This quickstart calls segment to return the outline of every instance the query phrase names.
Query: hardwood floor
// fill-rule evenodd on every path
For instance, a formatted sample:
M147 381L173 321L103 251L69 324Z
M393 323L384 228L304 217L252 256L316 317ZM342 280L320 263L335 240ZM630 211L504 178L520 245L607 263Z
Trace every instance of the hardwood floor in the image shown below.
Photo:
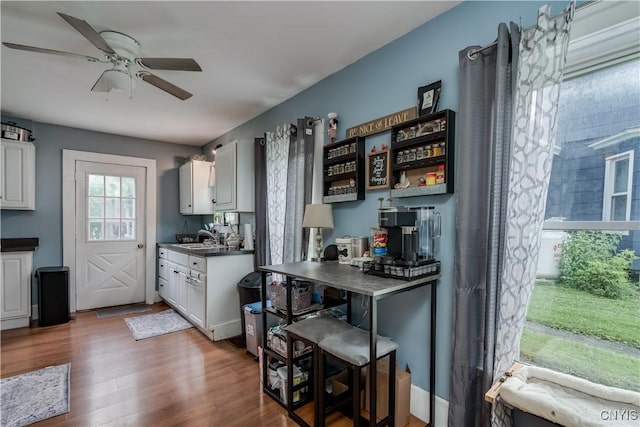
M69 413L42 421L34 426L297 426L287 415L286 410L261 391L258 364L250 354L227 341L211 342L195 328L145 340L135 341L121 316L99 319L93 311L79 313L75 319L66 324L40 328L36 327L2 331L0 344L1 378L7 377L53 365L71 363L71 409ZM349 426L351 420L334 413L327 421L330 427ZM152 313L169 308L164 303L152 305ZM311 422L313 412L309 408L302 416ZM412 416L410 427L425 425Z

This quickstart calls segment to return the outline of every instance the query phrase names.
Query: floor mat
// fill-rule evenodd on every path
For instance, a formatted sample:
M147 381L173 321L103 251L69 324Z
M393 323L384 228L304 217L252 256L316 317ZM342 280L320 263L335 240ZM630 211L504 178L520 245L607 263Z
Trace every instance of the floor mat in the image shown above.
M0 380L1 397L0 401L1 425L5 427L23 426L66 413L70 411L69 392L70 363L46 368L6 378Z
M191 323L186 320L172 309L152 314L126 318L124 320L129 328L135 340L140 340L179 331L194 327Z
M108 318L122 315L131 314L149 311L152 309L149 305L141 303L142 304L136 304L114 307L103 309L97 310L96 313L97 317L101 319L104 318Z

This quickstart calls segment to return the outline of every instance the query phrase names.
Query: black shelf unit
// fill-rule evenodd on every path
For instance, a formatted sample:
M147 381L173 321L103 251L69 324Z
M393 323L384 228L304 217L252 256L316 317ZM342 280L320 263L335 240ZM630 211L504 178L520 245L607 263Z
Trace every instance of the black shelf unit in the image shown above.
M365 160L365 137L352 137L354 138L345 139L323 147L323 203L333 203L360 200L364 200L365 196L365 178L364 174Z
M308 371L306 380L292 386L293 366L298 365L305 359L317 357L312 350L293 356L294 352L292 340L287 340L287 357L281 354L268 346L267 321L267 316L272 315L282 319L286 324L290 324L295 320L316 311L328 309L346 304L350 314L351 298L348 293L346 299L332 297L325 294L322 307L316 310L306 311L296 315L291 311L292 303L291 287L295 277L287 276L287 311L283 312L272 307L266 307L266 298L263 299L262 310L263 321L262 364L262 390L288 411L289 417L297 421L299 425L310 427L308 423L298 415L295 411L310 402L313 397L313 388L316 380L312 368ZM283 401L278 391L271 388L268 381L268 369L270 362L274 359L287 366L287 403ZM262 279L262 289L263 295L267 295L267 273L261 271ZM301 392L299 401L293 402L295 392L307 388L306 392Z
M391 137L391 198L454 193L455 128L455 112L447 109L417 118L392 128ZM401 183L403 172L410 183L407 188L394 188ZM442 167L444 171L444 179L436 180L435 174L441 175ZM422 177L425 185L417 185Z

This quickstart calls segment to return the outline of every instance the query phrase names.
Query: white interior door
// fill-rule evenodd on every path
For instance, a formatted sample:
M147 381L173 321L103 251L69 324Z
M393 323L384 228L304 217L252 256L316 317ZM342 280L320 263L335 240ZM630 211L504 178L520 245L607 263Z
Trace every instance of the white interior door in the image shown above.
M145 266L146 250L144 246L145 238L145 205L146 171L143 167L81 161L76 161L76 240L76 295L77 309L80 310L142 302L145 300L145 285L146 277Z

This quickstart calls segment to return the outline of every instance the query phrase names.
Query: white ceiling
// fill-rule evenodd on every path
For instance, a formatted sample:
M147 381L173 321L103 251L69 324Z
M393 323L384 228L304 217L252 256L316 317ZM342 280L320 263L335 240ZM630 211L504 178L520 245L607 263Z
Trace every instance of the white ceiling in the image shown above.
M101 58L102 53L55 12L61 12L86 21L98 32L105 30L119 31L136 39L141 44L140 57L193 57L200 65L204 72L152 71L158 76L194 94L192 98L182 101L138 79L132 100L127 92L113 92L108 96L90 90L96 80L110 65L72 58L1 48L1 109L3 114L48 123L155 140L201 146L285 100L458 4L458 1L351 1L347 2L307 1L226 1L168 2L164 1L106 2L90 1L56 2L4 1L0 3L2 41L76 53Z

